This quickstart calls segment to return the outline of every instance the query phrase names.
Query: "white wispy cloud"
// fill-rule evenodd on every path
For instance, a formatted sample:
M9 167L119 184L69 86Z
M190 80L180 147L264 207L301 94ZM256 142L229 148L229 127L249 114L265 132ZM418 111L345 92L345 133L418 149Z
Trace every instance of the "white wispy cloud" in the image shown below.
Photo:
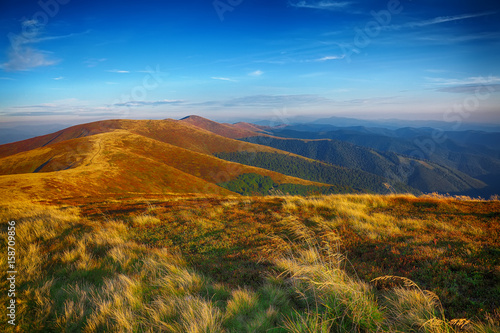
M222 77L211 77L211 79L218 80L227 81L234 82L238 82L235 80L230 78Z
M496 92L500 91L500 77L494 76L482 77L484 76L475 76L459 79L451 78L427 77L426 79L432 84L439 86L435 90L441 92L456 93L473 93L480 89L487 88L491 92Z
M95 67L101 63L106 61L108 59L104 58L98 58L100 59L95 58L91 58L89 59L88 59L83 62L86 66L90 68Z
M291 2L290 4L292 7L303 8L317 9L326 10L341 10L345 8L350 6L353 2L342 1L344 2L334 1L328 1L325 0L321 1L307 1Z
M21 117L46 117L55 116L59 117L64 116L74 117L94 115L98 112L102 112L102 110L97 111L97 108L89 106L89 101L79 100L75 98L67 98L69 99L56 100L51 102L31 105L26 105L10 107L3 109L4 116Z
M321 58L317 59L315 59L315 61L322 62L332 60L340 60L345 58L345 55L341 55L343 56L325 56Z
M8 61L0 65L0 68L6 71L27 71L33 68L53 65L59 62L60 60L52 58L50 52L44 51L36 48L33 45L51 37L40 37L43 26L37 20L26 20L21 23L22 27L22 31L29 31L30 33L24 33L17 35L10 35L9 38L11 43L7 52L8 57Z
M0 116L5 117L45 117L45 119L54 119L59 120L63 118L73 119L77 118L86 119L111 119L127 117L134 115L141 119L150 117L143 112L151 111L150 115L154 114L154 112L160 112L156 114L164 117L163 108L157 106L166 106L170 105L177 106L185 105L185 101L174 99L168 99L149 101L136 101L118 102L114 104L110 104L92 105L92 102L73 98L68 99L57 100L45 103L0 108ZM152 111L156 106L158 111ZM131 108L128 110L134 110L129 112L125 108Z
M491 84L500 83L500 77L494 76L490 76L486 77L482 76L475 76L471 77L463 78L459 79L453 78L430 77L426 77L427 80L432 83L438 85L460 85L487 84Z
M65 78L61 76L60 76L58 77L53 78L53 80L57 80L55 81L59 80L63 80Z
M378 104L386 104L393 103L393 100L397 99L399 97L395 96L390 96L386 97L379 97L365 98L353 99L344 101L345 103L354 104L365 104L369 105Z
M299 77L304 78L312 78L326 75L329 72L314 72L310 73L299 75Z
M479 92L484 90L485 89L490 92L500 92L500 84L474 84L470 85L465 85L459 86L447 87L436 89L436 90L440 92L457 93L466 93L470 94Z
M427 69L424 71L431 73L444 73L448 72L447 70L439 69Z
M44 24L42 24L36 20L32 19L33 20L25 20L21 22L22 33L9 35L10 45L7 52L8 56L8 60L5 64L0 64L0 67L6 71L27 71L37 67L50 66L59 63L60 59L53 58L51 52L45 51L35 47L35 45L42 42L74 37L88 33L90 30L79 33L73 33L65 35L53 36L43 36L44 30Z
M387 29L415 28L422 27L450 22L455 21L473 18L496 14L496 12L480 12L482 13L466 14L450 16L442 16L424 20L404 23L406 24L388 26Z
M184 101L182 100L173 100L163 99L165 100L151 101L131 101L120 103L116 103L112 105L117 106L124 107L122 106L129 107L152 106L166 105L173 104L177 104L184 103Z
M270 107L273 108L289 105L295 106L308 105L308 106L329 103L333 101L318 95L308 94L302 94L298 95L256 95L241 97L223 101L209 101L201 103L197 105L216 107L253 107L266 108Z
M419 37L418 40L433 42L441 44L445 43L446 44L467 42L476 41L485 41L489 40L494 41L498 41L500 38L500 33L496 32L479 32L481 33L462 35L457 36L441 35L436 35Z
M120 70L115 69L111 70L107 70L107 72L116 73L130 73L130 71L126 70Z
M88 33L92 31L90 30L85 30L87 31L76 33L72 33L64 35L48 36L41 37L37 38L33 38L32 42L37 43L47 41L57 40L62 39L74 37L77 37Z
M256 77L260 76L264 74L264 72L260 70L255 70L257 71L254 71L248 74L250 76L256 76Z

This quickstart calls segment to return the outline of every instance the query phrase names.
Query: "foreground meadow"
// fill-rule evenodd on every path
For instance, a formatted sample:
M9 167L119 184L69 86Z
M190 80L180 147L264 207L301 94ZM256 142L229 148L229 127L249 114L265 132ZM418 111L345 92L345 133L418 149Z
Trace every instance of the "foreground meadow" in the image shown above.
M115 198L97 202L69 199L51 205L25 202L0 206L1 238L7 239L8 221L16 220L16 259L18 274L16 280L16 327L2 321L6 331L29 332L391 332L500 332L500 202L411 196L341 195L311 197L270 197L170 196L160 195L147 198ZM7 290L7 255L0 257L2 271L1 290ZM5 306L10 301L6 292L2 292L0 299ZM7 242L2 242L2 252L7 254Z

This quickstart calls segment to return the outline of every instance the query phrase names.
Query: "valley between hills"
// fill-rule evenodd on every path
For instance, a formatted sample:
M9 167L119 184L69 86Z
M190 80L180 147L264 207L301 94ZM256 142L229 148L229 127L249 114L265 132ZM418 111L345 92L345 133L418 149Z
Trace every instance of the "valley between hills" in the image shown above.
M8 240L9 221L15 221L16 261L16 327L6 327L5 332L456 332L500 332L500 203L496 195L500 152L490 141L495 134L468 131L468 143L453 131L423 159L410 154L417 139L424 141L429 129L344 128L304 126L270 127L247 123L223 124L193 115L179 120L108 120L73 126L57 132L0 146L0 234ZM2 290L9 288L5 269L1 272ZM7 293L1 293L1 304L8 303ZM2 256L2 267L7 267L7 256ZM7 241L0 248L7 254Z

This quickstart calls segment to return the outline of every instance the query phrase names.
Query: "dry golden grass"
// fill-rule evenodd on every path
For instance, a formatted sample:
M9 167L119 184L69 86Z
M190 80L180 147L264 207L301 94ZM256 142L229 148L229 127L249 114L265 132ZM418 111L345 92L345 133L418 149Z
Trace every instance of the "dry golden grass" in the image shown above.
M44 206L28 202L0 207L0 221L16 220L18 261L18 326L10 331L161 332L374 332L454 332L464 328L474 332L498 332L498 318L494 317L483 323L447 319L437 294L422 289L410 279L393 275L380 277L368 283L346 270L353 270L341 251L348 239L340 237L339 228L352 230L358 237L378 242L388 236L381 233L385 227L395 237L408 230L427 230L427 220L407 216L400 222L392 215L381 219L388 209L402 209L391 204L391 200L407 200L421 204L414 198L364 196L333 196L310 198L219 198L146 201L137 214L129 216L106 216L100 221L84 217L76 208ZM245 243L229 243L237 253L245 253L242 244L255 247L254 233L246 233L256 224L255 220L241 220L242 215L264 220L273 227L266 229L271 268L261 284L233 286L222 284L193 270L175 247L161 247L134 241L134 230L165 230L169 236L175 230L167 228L175 223L186 237L192 237L201 248L210 244L205 253L226 251L232 247L211 247L221 241L221 229L231 237L241 236ZM434 226L440 232L466 232L461 225ZM447 246L437 246L430 238L428 247L434 244L446 254ZM178 210L165 211L165 206L178 205ZM470 236L484 237L484 232L473 231ZM0 231L2 238L6 236L4 221ZM1 294L0 301L5 304L7 295ZM399 229L391 230L390 223L397 224ZM2 289L6 280L2 271ZM460 213L462 206L452 206ZM0 262L5 265L5 257L0 257ZM160 235L152 233L150 240ZM214 237L214 243L209 242L209 237ZM140 205L137 200L130 205Z
M158 217L149 215L140 215L133 217L132 222L133 224L138 226L143 225L147 225L151 224L153 225L162 223L161 222L161 221Z
M394 276L383 276L374 279L370 281L373 285L380 289L388 289L396 287L403 287L407 289L414 288L418 288L418 285L416 283L409 279L404 277Z
M400 234L400 229L392 216L378 213L372 213L371 210L384 207L388 204L384 196L374 195L329 195L331 196L313 197L285 197L284 210L292 214L297 213L304 213L311 214L324 212L328 212L330 220L321 223L330 224L333 228L338 227L344 224L348 224L361 234L371 239L377 239Z
M122 222L110 221L104 226L79 217L74 210L62 211L55 208L24 204L23 209L18 206L2 211L1 218L12 214L18 216L17 231L17 255L20 274L18 276L21 304L18 311L19 321L21 330L39 330L50 329L51 323L50 318L55 318L56 326L60 329L73 331L78 330L93 332L102 330L122 332L127 331L137 331L143 325L149 326L153 324L147 310L145 299L163 294L179 298L176 302L177 313L185 313L185 297L202 288L203 278L183 267L183 261L166 251L150 249L127 241L127 228Z

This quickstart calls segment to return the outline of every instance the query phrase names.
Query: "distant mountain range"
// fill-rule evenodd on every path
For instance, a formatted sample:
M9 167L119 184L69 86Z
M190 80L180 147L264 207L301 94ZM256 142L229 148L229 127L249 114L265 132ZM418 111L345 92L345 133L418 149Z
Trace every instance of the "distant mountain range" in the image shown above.
M310 125L292 125L285 128L272 130L272 133L278 137L321 140L330 140L334 142L340 142L345 149L348 143L361 147L372 149L382 154L396 154L406 157L412 157L430 164L435 164L449 169L451 174L457 175L468 183L472 184L463 174L481 181L488 185L484 187L472 185L470 189L460 188L443 188L436 191L477 196L488 196L500 192L500 144L500 132L466 131L442 131L430 128L404 128L393 130L381 128L371 128L359 126L342 128L321 126L321 130ZM427 192L425 188L415 185L415 182L423 183L421 172L421 176L412 175L414 180L408 183ZM427 183L432 184L431 177Z
M433 131L427 128L384 129L359 126L343 128L311 124L271 127L243 122L232 124L219 123L197 116L190 116L179 120L108 120L74 126L49 134L11 143L0 145L0 197L10 200L18 198L47 199L54 197L104 197L114 195L187 193L248 195L286 193L295 194L350 193L433 192L482 195L498 193L497 179L500 168L500 150L493 142L497 142L500 134L475 131L459 132L445 132L447 138L434 143L425 141L432 137ZM419 146L421 142L427 143L429 152Z
M348 127L359 126L375 128L397 129L406 127L419 128L427 127L450 131L460 131L473 130L491 132L500 132L500 125L485 123L472 123L455 121L445 122L447 121L427 120L412 120L392 119L370 120L334 116L326 118L317 119L317 118L302 116L288 118L286 122L288 125L313 126L318 129L322 126L326 128L337 127ZM254 123L261 125L269 125L271 121L262 120Z

